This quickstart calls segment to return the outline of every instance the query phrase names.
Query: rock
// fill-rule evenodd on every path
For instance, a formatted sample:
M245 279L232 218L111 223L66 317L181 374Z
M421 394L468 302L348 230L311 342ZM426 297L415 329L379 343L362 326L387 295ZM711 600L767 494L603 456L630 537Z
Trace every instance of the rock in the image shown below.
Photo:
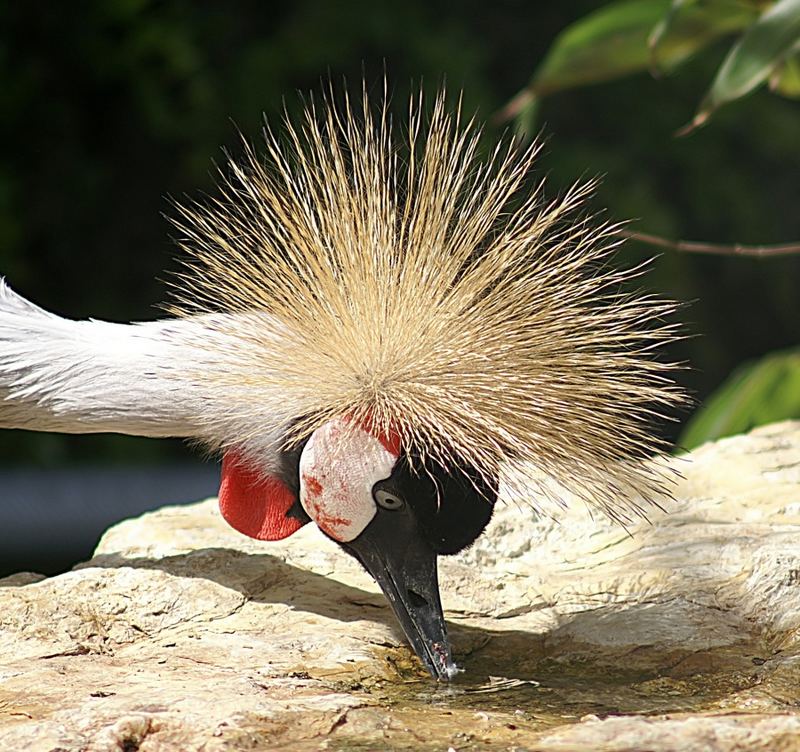
M0 587L16 587L29 584L40 581L46 578L46 576L38 573L22 571L0 579Z
M0 581L0 750L165 752L270 749L693 750L798 749L800 740L800 423L783 423L706 446L674 462L684 475L667 510L625 530L575 507L556 523L509 504L500 506L487 534L469 551L441 562L442 593L456 658L466 671L451 687L433 684L409 651L377 586L354 562L310 525L282 543L259 543L239 536L222 522L214 501L164 509L117 525L104 535L92 560L54 578L23 574Z

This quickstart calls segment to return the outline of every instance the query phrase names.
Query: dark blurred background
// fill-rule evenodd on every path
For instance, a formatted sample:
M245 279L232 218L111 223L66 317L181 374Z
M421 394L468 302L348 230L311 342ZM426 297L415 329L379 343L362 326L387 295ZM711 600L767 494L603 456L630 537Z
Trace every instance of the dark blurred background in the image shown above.
M332 3L327 0L209 2L126 0L88 0L82 3L1 3L0 12L0 273L24 296L63 315L124 321L154 318L166 296L165 271L175 268L167 199L213 189L213 161L221 161L223 146L238 152L237 129L256 140L264 113L272 120L297 107L296 91L319 90L321 79L379 82L385 70L400 109L418 82L434 90L444 77L451 89L464 89L465 109L488 119L525 85L559 31L596 7L594 2L544 3L419 0ZM551 96L540 105L539 122L547 141L539 167L554 194L582 176L604 176L593 208L606 208L613 219L636 219L635 229L665 236L721 242L770 243L800 239L800 104L761 91L720 112L710 125L682 139L673 134L691 115L728 46L722 43L660 81L646 74ZM67 436L0 431L2 482L0 572L22 568L53 571L90 552L99 531L112 520L169 501L188 501L215 491L214 472L180 442L101 436ZM665 253L656 260L644 283L662 295L693 303L680 313L690 338L674 346L669 356L692 365L680 378L700 404L742 361L800 343L797 290L800 255L761 260ZM655 253L652 248L630 241L620 259L629 264ZM58 550L35 532L48 525L64 543ZM115 501L114 486L133 489L131 499ZM16 535L29 509L30 540ZM116 467L123 473L118 481L103 475ZM665 429L674 440L681 426Z

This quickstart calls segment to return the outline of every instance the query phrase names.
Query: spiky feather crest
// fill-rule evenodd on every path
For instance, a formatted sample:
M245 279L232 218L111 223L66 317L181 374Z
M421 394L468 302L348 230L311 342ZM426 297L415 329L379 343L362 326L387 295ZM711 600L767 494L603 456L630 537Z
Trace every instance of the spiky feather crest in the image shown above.
M253 414L282 423L291 444L331 419L342 415L398 431L409 453L469 466L491 476L500 466L530 464L594 507L624 521L656 493L664 478L655 465L632 461L658 449L648 427L651 418L682 399L665 366L653 360L653 350L676 335L674 324L664 322L676 306L645 295L623 293L620 286L641 270L619 271L606 263L620 242L616 227L578 214L593 183L578 184L555 201L545 202L540 185L530 188L530 173L539 148L504 140L485 158L479 152L481 129L449 112L443 92L426 116L422 96L412 98L403 149L396 144L385 97L375 113L366 93L359 108L348 101L338 110L330 95L320 105L308 104L299 126L287 121L282 137L266 131L266 158L262 161L251 147L222 176L219 196L179 207L178 225L188 257L173 310L184 316L216 310L243 315L218 319L223 334L209 342L234 342L197 376L228 397L227 425L253 425ZM553 486L530 478L514 490L538 506ZM219 445L245 444L250 437L219 431Z

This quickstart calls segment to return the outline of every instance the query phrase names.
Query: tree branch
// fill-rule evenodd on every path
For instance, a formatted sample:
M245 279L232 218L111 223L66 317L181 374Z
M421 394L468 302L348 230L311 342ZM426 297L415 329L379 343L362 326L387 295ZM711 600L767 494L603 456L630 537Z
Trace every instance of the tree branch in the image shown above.
M723 244L689 241L675 241L651 234L624 230L620 234L628 238L653 246L686 253L741 256L750 257L765 257L789 255L800 253L800 242L770 245L763 245Z

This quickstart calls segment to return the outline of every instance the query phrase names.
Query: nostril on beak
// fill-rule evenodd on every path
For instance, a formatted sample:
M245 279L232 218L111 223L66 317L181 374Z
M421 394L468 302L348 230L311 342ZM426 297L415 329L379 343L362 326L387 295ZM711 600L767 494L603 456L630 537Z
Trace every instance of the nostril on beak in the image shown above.
M429 607L430 605L426 599L413 590L409 589L407 591L408 600L411 605L416 608L423 607Z

